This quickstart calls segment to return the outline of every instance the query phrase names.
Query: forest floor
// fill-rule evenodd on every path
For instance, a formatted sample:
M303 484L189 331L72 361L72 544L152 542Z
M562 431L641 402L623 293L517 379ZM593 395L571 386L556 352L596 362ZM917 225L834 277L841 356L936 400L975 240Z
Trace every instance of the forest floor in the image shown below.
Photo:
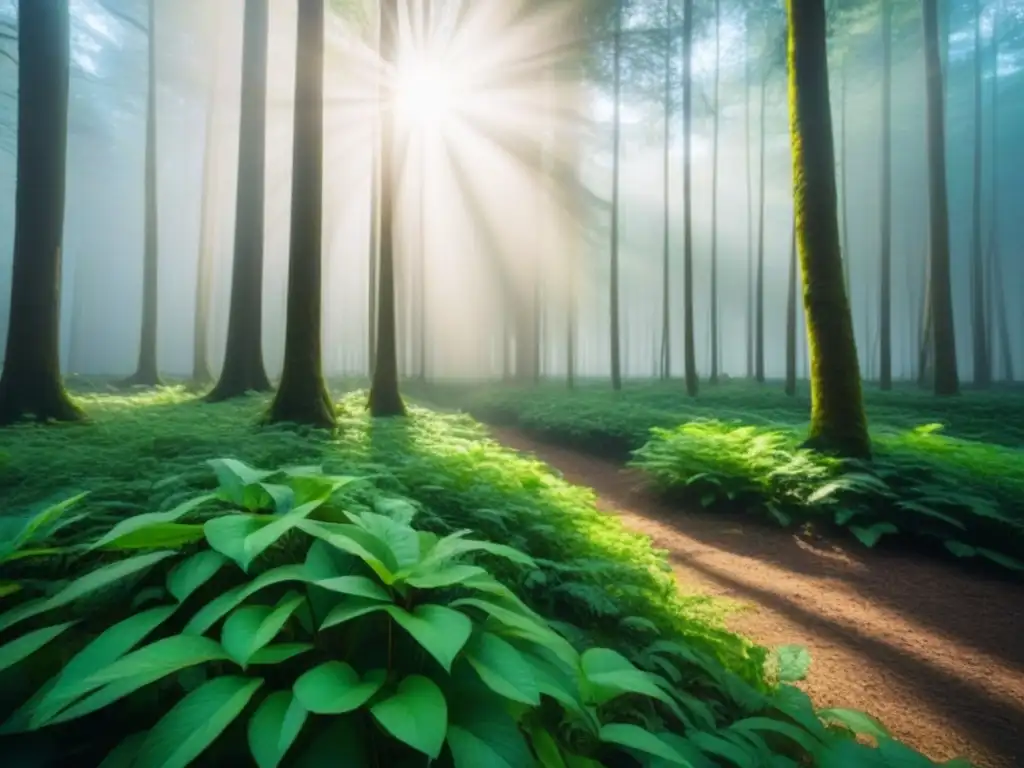
M843 706L871 712L902 740L938 761L961 755L986 768L1024 767L1024 622L1019 585L970 573L949 564L898 551L871 550L819 537L811 539L737 515L688 514L657 499L646 487L641 474L616 463L540 442L516 429L495 427L492 434L510 448L531 453L560 471L568 482L593 488L601 510L619 515L628 526L651 537L655 546L666 550L681 588L736 600L751 607L726 619L730 629L768 647L799 642L810 650L813 662L807 679L800 684L820 707Z

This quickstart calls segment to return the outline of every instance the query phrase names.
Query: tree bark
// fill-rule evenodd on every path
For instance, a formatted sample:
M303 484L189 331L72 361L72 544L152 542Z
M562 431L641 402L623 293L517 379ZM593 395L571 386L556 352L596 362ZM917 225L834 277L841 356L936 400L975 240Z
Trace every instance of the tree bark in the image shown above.
M847 456L869 457L870 443L863 406L860 375L850 307L844 284L837 214L837 200L829 93L824 0L788 0L789 33L789 92L794 178L794 197L805 310L810 348L811 422L807 446Z
M786 364L785 393L789 396L794 396L796 391L797 347L797 299L798 267L795 225L792 236L789 270L786 318Z
M974 27L974 141L971 258L972 355L974 387L987 388L991 382L991 368L986 327L986 301L984 255L982 239L982 214L981 207L982 189L983 133L981 3L975 0L974 5L975 22Z
M262 347L262 301L263 295L266 109L269 19L268 0L246 0L243 38L238 175L233 268L226 351L219 380L207 397L212 403L244 395L250 391L270 391L271 385L264 366Z
M78 421L85 415L69 398L61 380L59 357L61 253L64 222L70 45L70 26L68 0L19 0L18 59L18 87L17 177L13 263L7 344L0 382L0 425L12 424L28 414L40 421Z
M848 77L847 54L844 53L841 65L841 101L840 112L841 116L840 137L841 202L842 208L841 216L842 228L842 254L847 295L851 296L851 259L848 229L849 217L847 173L848 169L847 136L848 94Z
M751 380L754 376L754 255L753 232L753 194L751 136L751 95L752 75L751 60L752 38L751 12L748 8L745 15L745 79L744 83L745 103L745 133L747 218L747 227L746 322L746 377Z
M671 126L671 102L672 76L671 58L672 36L670 31L672 0L665 0L665 37L663 53L664 82L663 103L664 119L663 170L663 238L662 269L662 314L660 379L667 380L671 374L671 322L670 299L670 248L671 240L670 225L671 221L670 168Z
M609 314L610 328L611 381L614 391L622 388L619 307L619 198L621 119L621 75L623 4L624 0L616 0L616 12L613 45L614 51L613 122L612 196L610 262L610 310Z
M376 361L368 401L368 407L373 417L406 416L406 409L399 390L398 371L396 313L394 208L397 195L396 182L398 177L396 165L395 118L394 111L380 103L381 152L380 163L380 248ZM397 59L398 13L397 0L384 0L381 5L381 56L385 62L394 65ZM394 97L389 93L386 101L391 102Z
M933 0L922 0L927 99L927 141L929 176L930 226L930 241L931 245L929 290L932 320L931 324L934 368L933 385L935 394L945 396L957 395L960 391L954 328L954 314L951 290L948 199L945 153L944 93L939 46L937 9Z
M711 262L710 331L711 363L709 380L711 384L717 384L719 375L719 360L720 356L719 341L718 276L718 176L720 109L720 48L721 26L721 0L715 0L714 6L715 20L714 106L713 125L711 204L711 234L710 257Z
M881 0L882 72L881 138L882 152L880 211L881 233L880 264L880 315L879 386L884 392L892 389L891 292L892 188L891 118L892 82L892 35L891 31L892 11L891 0Z
M159 376L157 351L159 266L158 214L157 199L156 70L156 33L155 0L148 0L148 77L147 98L144 193L145 219L141 332L136 372L120 384L124 386L156 386L162 383Z
M758 231L755 296L755 380L760 383L765 382L764 317L764 275L765 253L765 195L766 181L765 177L766 133L765 117L766 113L766 97L768 73L766 61L762 61L762 74L760 90L759 139L759 198ZM767 24L765 30L765 41L767 45Z
M323 128L324 0L299 0L296 54L291 223L285 352L281 381L267 416L269 422L293 422L328 428L335 424L333 406L323 378L321 339L322 313Z
M698 395L699 382L696 368L693 281L692 202L692 96L693 0L684 0L683 45L683 98L684 228L684 362L685 383L688 396Z

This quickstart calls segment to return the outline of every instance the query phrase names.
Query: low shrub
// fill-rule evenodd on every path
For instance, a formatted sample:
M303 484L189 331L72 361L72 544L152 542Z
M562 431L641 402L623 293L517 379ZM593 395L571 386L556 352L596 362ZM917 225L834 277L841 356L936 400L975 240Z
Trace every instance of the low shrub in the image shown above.
M441 536L414 526L418 508L408 500L379 493L375 511L361 509L352 492L373 478L328 474L313 465L266 472L234 459L213 460L217 486L165 509L98 526L85 515L63 518L76 499L26 518L0 575L20 589L8 592L0 619L0 744L14 764L131 766L242 765L424 765L463 767L740 766L851 765L889 767L932 763L896 741L868 715L838 708L816 712L805 694L785 682L803 675L809 659L800 650L779 655L779 687L760 691L699 650L677 639L652 639L630 658L615 649L571 642L563 628L534 611L492 572L500 562L527 572L536 570L534 559L513 547L470 537L467 529ZM854 740L856 733L874 738L877 749Z

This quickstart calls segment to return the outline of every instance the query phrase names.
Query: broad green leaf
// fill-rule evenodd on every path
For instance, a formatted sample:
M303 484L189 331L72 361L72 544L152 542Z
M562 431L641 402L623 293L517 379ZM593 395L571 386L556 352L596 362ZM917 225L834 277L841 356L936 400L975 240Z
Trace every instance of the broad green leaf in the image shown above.
M244 562L240 564L247 570L250 563L275 543L290 530L294 529L299 521L304 519L323 504L327 499L326 495L295 507L282 516L252 532L245 537L243 544Z
M217 498L215 494L205 494L186 501L165 512L159 512L138 514L121 521L102 537L90 546L91 550L118 543L123 538L135 535L133 540L138 540L138 533L159 524L174 523L203 505ZM132 548L121 545L121 548Z
M290 486L266 482L261 482L260 487L273 501L275 514L283 515L289 512L295 506L295 493Z
M264 647L253 654L249 660L249 665L272 664L279 664L295 656L313 649L314 645L310 643L282 643Z
M205 534L203 525L197 524L169 523L154 523L144 528L140 528L124 535L106 545L103 549L118 550L167 548L180 548L203 539Z
M243 570L247 571L250 560L247 553L245 543L249 536L268 525L267 521L252 515L240 514L231 514L207 520L204 526L205 535L211 548L223 554L238 564Z
M162 551L136 556L105 565L73 581L54 595L22 604L0 615L0 632L22 621L50 610L62 607L78 599L138 573L167 558L177 554L172 551Z
M61 624L45 627L32 631L13 640L0 647L0 671L10 668L47 644L77 622L66 622Z
M210 459L206 462L214 471L217 477L220 488L219 495L229 501L240 506L249 507L254 498L253 494L247 493L247 489L256 486L262 496L263 492L257 485L272 476L274 472L255 469L240 461L229 458Z
M225 620L221 634L221 644L233 660L244 668L252 655L270 643L277 635L294 612L305 599L302 595L287 595L276 608L259 605L238 607Z
M381 541L385 544L393 557L398 570L407 568L419 562L421 556L420 547L420 540L417 532L408 525L386 516L372 513L362 513L355 517L356 523L367 532Z
M966 530L966 525L961 521L953 517L914 500L898 501L895 506L899 509L905 511L911 511L940 520L962 530Z
M298 736L308 716L307 710L287 691L276 691L265 698L248 722L247 733L250 750L259 768L276 768Z
M756 733L764 731L780 734L794 742L811 754L821 746L821 742L803 729L791 724L765 717L751 717L736 722L729 726L731 730Z
M378 583L367 577L352 575L318 580L310 583L314 585L330 591L382 602L392 602L392 596Z
M980 555L1008 569L1019 571L1024 570L1024 563L1017 559L1009 556L986 548L978 547L976 552Z
M439 565L459 556L475 552L482 552L509 560L518 564L536 568L536 564L530 556L520 551L508 546L485 541L463 538L468 531L463 531L441 538L429 552L425 553L421 562L415 569L417 576L435 569Z
M757 765L756 753L749 747L739 745L716 734L701 732L695 732L686 734L692 742L705 753L712 754L724 758L737 766Z
M188 694L163 716L149 732L139 751L136 761L138 765L165 768L187 768L240 714L263 682L263 680L236 676L226 676L213 679Z
M489 632L484 632L477 635L466 647L465 658L473 667L487 686L493 691L506 698L534 706L540 706L540 693L531 664L515 647L501 638Z
M343 714L360 708L380 690L386 679L386 673L382 670L370 670L361 681L357 672L348 664L337 661L329 661L307 671L296 680L293 690L296 700L307 710L315 714L334 715Z
M372 761L367 730L361 721L352 716L336 716L328 719L326 725L317 732L312 741L297 757L294 764L296 768L338 768L340 755L344 755L344 768L377 768L377 764Z
M898 533L899 529L891 523L887 522L881 522L868 527L854 526L850 526L849 530L867 547L874 547L883 535L890 533Z
M416 607L412 613L393 605L386 605L385 609L446 671L450 672L453 661L465 645L472 631L472 622L466 615L443 606L426 604Z
M296 527L344 552L359 558L374 571L385 585L393 584L398 567L393 555L385 543L365 530L353 524L332 524L305 519L297 522Z
M76 687L85 677L117 660L143 639L173 613L175 607L165 606L151 609L136 614L110 627L95 638L66 663L61 671L45 684L0 727L0 734L16 733L28 728L32 717L38 712L39 721L47 720L73 701L78 695Z
M146 681L121 694L119 698L144 685L186 668L211 661L224 661L230 658L220 644L208 638L185 635L174 635L162 639L127 654L98 670L60 686L61 698L72 696L76 698L102 686L119 688L122 684L133 684L140 680ZM41 725L46 711L41 704L32 720L33 726ZM54 722L64 721L62 717L55 718Z
M437 759L443 746L448 726L447 703L441 690L428 678L416 674L403 679L394 695L373 705L371 712L380 725L396 739L425 754L433 759Z
M98 768L133 768L139 750L148 732L143 731L132 734L124 738L104 759Z
M82 492L46 508L34 515L25 525L13 541L13 550L18 550L31 540L37 532L47 533L49 528L70 508L87 496L89 492Z
M532 745L540 763L541 768L566 768L561 752L556 741L544 727L533 727L529 732Z
M16 582L10 581L0 581L0 598L14 594L22 590L22 586Z
M410 525L414 519L418 511L417 507L409 500L401 498L376 498L374 501L374 509L378 514L386 516L397 522Z
M674 764L689 768L689 762L671 746L654 734L636 725L616 723L601 726L599 737L601 741L618 745L647 754L655 756Z
M972 557L978 554L978 550L974 547L956 540L945 540L944 545L951 553L960 558L967 557Z
M669 697L658 687L651 675L638 669L627 659L617 652L603 648L592 648L581 654L581 665L584 677L589 684L589 694L595 704L602 704L619 695L627 693L639 694L663 700Z
M578 661L579 655L566 640L549 628L529 617L488 600L473 598L462 598L449 604L452 609L464 606L476 608L486 613L499 622L505 625L511 630L531 639L537 643L548 647L568 664L575 665Z
M213 577L228 560L220 553L213 550L202 550L175 566L168 575L166 583L168 592L180 603L186 599L196 590Z
M226 614L249 597L268 586L289 581L297 581L304 582L309 580L309 576L304 566L298 565L285 565L266 571L247 583L222 594L207 604L195 614L183 630L184 634L200 635L204 633Z
M462 584L476 577L487 575L487 571L477 566L456 563L441 566L435 570L406 578L403 582L410 586L419 589L437 589Z
M358 598L349 598L343 600L330 611L320 626L321 631L364 615L385 610L391 605L374 600L369 600Z
M817 711L817 715L823 720L838 723L858 735L868 735L879 739L891 736L890 732L876 719L860 711L846 708L830 708Z
M796 645L786 645L776 648L776 656L778 661L779 677L779 682L790 683L805 679L811 664L811 657L809 652L804 646Z

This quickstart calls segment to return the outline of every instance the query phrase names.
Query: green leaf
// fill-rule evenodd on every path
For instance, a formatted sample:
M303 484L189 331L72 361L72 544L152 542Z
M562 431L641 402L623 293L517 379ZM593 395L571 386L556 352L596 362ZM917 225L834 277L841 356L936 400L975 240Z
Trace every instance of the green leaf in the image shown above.
M197 553L175 566L168 575L166 583L168 592L180 603L186 599L196 590L212 578L228 560L220 553L213 550L204 550Z
M386 673L382 670L370 670L361 681L357 672L348 664L337 661L329 661L307 671L296 680L293 690L297 701L307 710L315 714L334 715L343 714L360 708L380 690L386 679Z
M244 668L253 655L272 641L277 635L294 612L305 599L302 595L291 594L284 599L274 608L260 605L243 606L233 611L224 622L221 634L221 644L233 660Z
M248 743L252 754L259 768L276 768L298 736L308 716L307 710L296 700L290 691L277 691L266 697L249 720L247 729Z
M871 548L875 546L882 536L888 533L898 533L898 529L894 524L887 522L881 522L866 528L859 526L850 526L849 530L867 547Z
M945 547L954 555L961 558L968 557L972 557L978 554L978 550L974 547L956 540L944 540Z
M298 521L296 527L344 552L359 558L374 571L385 585L393 584L398 567L393 555L384 542L358 526L351 524L338 524L324 523L307 519Z
M242 514L231 514L207 520L204 526L204 532L210 547L236 562L246 572L251 559L248 555L245 543L249 536L258 531L269 524L267 520L252 515Z
M417 507L413 503L406 499L400 498L376 498L374 501L374 508L377 513L388 517L398 522L406 525L410 525L414 519L418 511Z
M139 751L136 761L138 765L165 768L185 768L209 746L242 712L263 681L259 679L234 676L226 676L213 679L188 694L171 709L149 732Z
M12 550L18 550L31 540L36 533L41 531L45 535L57 520L70 508L87 496L89 492L82 492L46 508L34 515L26 524L14 539Z
M879 739L891 736L890 732L876 719L860 711L843 708L831 708L817 711L818 717L823 720L838 723L858 735L868 735Z
M737 766L757 765L757 758L751 747L738 745L716 734L701 732L687 733L690 740L703 752L719 756L731 762Z
M255 652L249 659L249 665L272 664L279 664L302 653L316 648L312 643L281 643L267 646Z
M169 551L144 554L118 561L101 567L75 580L52 596L22 604L0 615L0 632L24 620L53 609L62 607L78 599L136 574L177 553Z
M476 598L463 598L450 603L450 607L455 608L463 606L474 607L486 613L512 630L548 647L564 661L573 666L578 663L579 655L566 640L549 628L530 617L490 601Z
M243 543L243 553L244 561L240 563L244 569L248 569L249 564L291 530L295 528L299 521L304 519L323 504L327 500L327 496L323 496L295 507L280 517L254 531L246 536Z
M508 546L480 540L462 538L470 531L461 531L440 539L434 547L424 555L423 559L415 568L415 573L419 575L437 568L437 566L459 556L474 552L482 552L509 560L521 565L536 568L536 563L530 556L518 550Z
M818 740L802 729L791 724L765 717L751 717L735 722L730 726L730 730L759 733L765 731L779 734L786 737L797 744L811 755L823 744Z
M309 580L309 575L304 566L298 565L286 565L272 569L261 574L248 583L235 588L218 596L197 612L183 629L183 634L202 635L222 617L246 599L266 587L283 582L292 581L304 582Z
M104 549L115 550L170 548L179 549L204 538L204 527L199 524L165 523L156 523L124 535L104 547Z
M13 640L0 647L0 671L10 668L47 644L77 622L66 622L61 624L45 627L32 631Z
M675 765L689 766L689 762L672 747L657 736L636 725L616 723L601 726L599 737L601 741L618 745L666 760Z
M145 540L145 535L141 532L155 527L159 532L161 524L167 524L176 522L201 506L217 498L216 494L204 494L181 503L167 511L134 515L120 522L98 540L90 546L90 550L113 545L122 548L140 548L136 546L126 546L119 540L127 538L127 542ZM154 546L163 546L158 543Z
M416 674L403 679L394 695L374 705L371 712L380 725L396 739L434 759L439 756L446 736L448 721L446 700L440 689L428 678Z
M273 503L275 512L279 515L287 514L295 505L295 492L290 486L266 482L262 482L258 485L269 496Z
M537 755L541 768L566 768L566 766L557 743L550 733L542 727L535 727L530 729L529 733L534 750Z
M777 648L776 653L778 664L779 682L790 683L805 679L811 664L811 657L808 649L799 645L785 645Z
M124 738L104 759L98 768L133 768L137 755L148 732L143 731L132 734Z
M416 607L412 613L393 605L386 605L385 609L446 671L450 672L452 663L467 642L472 631L472 622L466 615L443 606L426 604Z
M247 493L247 489L257 485L272 476L275 472L257 470L240 461L229 458L218 458L205 462L212 468L217 476L221 497L237 505L249 508L254 500L253 494Z
M385 610L391 606L386 603L358 598L350 598L341 601L331 610L320 625L321 631L346 622L364 615Z
M1008 569L1019 571L1024 570L1024 563L1017 559L1009 556L986 548L978 547L976 552L980 555Z
M589 685L591 699L597 704L602 704L621 694L628 693L639 694L662 700L669 697L658 687L651 675L638 669L627 659L617 652L603 648L592 648L584 652L580 657L583 674Z
M329 719L325 727L319 729L312 741L300 754L295 761L295 768L337 768L340 762L338 756L344 756L344 768L370 768L374 765L371 761L365 725L351 716L336 716Z
M944 521L949 524L962 530L968 529L963 522L951 516L934 509L923 504L912 500L903 501L897 502L895 506L899 509L906 511L910 511Z
M465 656L487 686L496 693L514 701L534 706L540 706L540 694L532 666L516 648L501 638L489 632L483 632L476 636L466 648Z
M438 568L430 572L411 576L403 581L410 586L419 589L433 589L449 587L464 583L474 578L487 575L487 571L481 567L464 564L452 564Z
M330 591L382 602L393 602L392 596L376 582L369 578L362 576L342 576L310 582L314 585Z
M357 524L370 534L384 543L392 555L398 570L412 566L420 561L420 540L417 532L408 525L382 515L370 513L362 513L356 517Z

